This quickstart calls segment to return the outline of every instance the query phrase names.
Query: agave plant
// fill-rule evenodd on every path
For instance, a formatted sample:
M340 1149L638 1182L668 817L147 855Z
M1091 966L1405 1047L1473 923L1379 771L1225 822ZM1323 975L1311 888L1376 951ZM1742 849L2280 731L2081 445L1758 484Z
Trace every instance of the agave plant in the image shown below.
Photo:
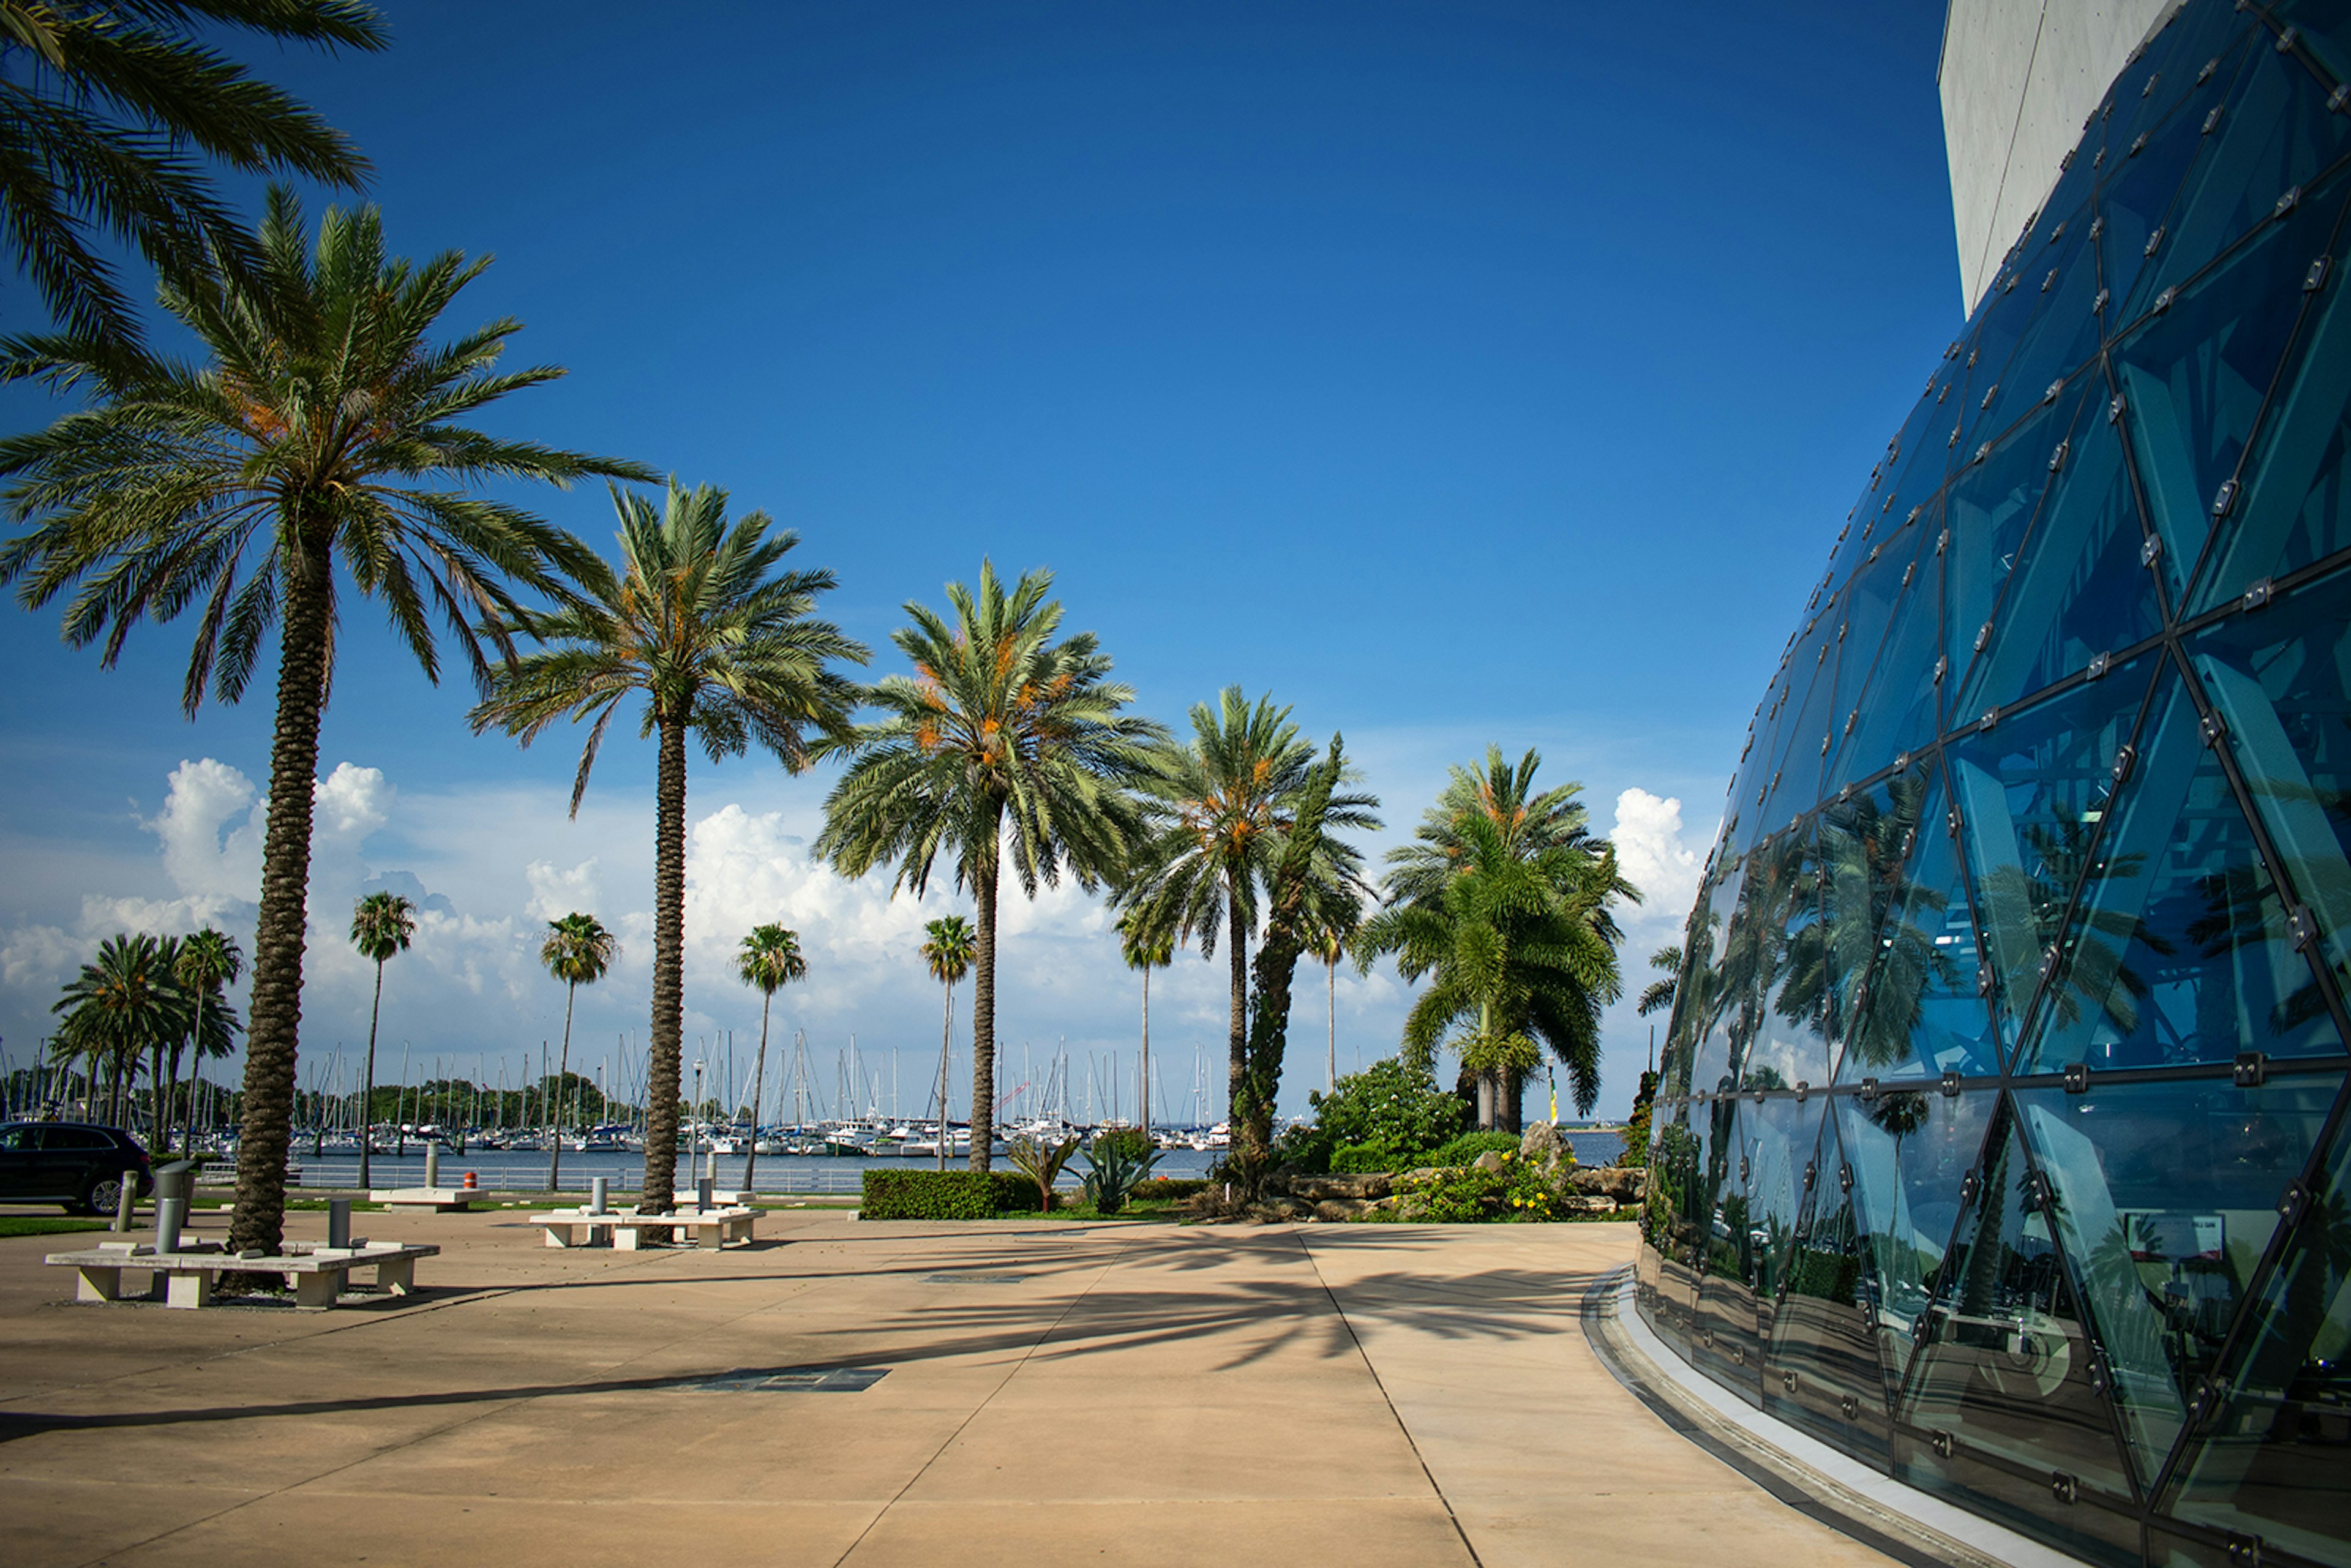
M1085 1155L1089 1166L1082 1177L1083 1194L1098 1214L1108 1215L1121 1211L1137 1184L1149 1176L1158 1159L1158 1151L1145 1146L1139 1148L1135 1139L1098 1134Z
M1080 1140L1074 1136L1051 1144L1037 1138L1026 1137L1013 1141L1008 1147L1008 1156L1013 1166L1038 1184L1040 1212L1050 1212L1054 1205L1053 1187L1056 1178L1080 1146Z

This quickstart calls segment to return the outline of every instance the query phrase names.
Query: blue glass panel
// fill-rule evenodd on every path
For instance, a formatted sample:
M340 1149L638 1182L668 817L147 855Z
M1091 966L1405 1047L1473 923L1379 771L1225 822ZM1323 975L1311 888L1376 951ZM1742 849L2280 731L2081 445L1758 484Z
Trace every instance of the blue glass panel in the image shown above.
M2217 1407L2195 1436L2161 1511L2181 1519L2260 1539L2317 1562L2341 1562L2351 1508L2351 1128L2339 1131L2314 1192L2300 1202L2294 1227L2277 1267L2266 1277L2222 1378Z
M1929 379L1925 392L1871 472L1868 485L1847 516L1821 590L1806 609L1809 615L1846 582L1888 530L1911 520L1910 511L1934 494L1947 465L1948 454L1940 434L1950 423L1938 415L1965 371L1961 361L1954 356L1944 361Z
M1688 1083L1691 1092L1710 1092L1731 1086L1731 1030L1737 1017L1731 965L1730 936L1740 911L1747 862L1743 859L1719 870L1703 920L1709 960L1704 969L1692 969L1694 977L1703 977L1703 985L1686 997L1677 996L1677 1027L1695 1040L1695 1055ZM1681 1016L1684 1009L1692 1009L1686 1023Z
M2144 310L2153 295L2151 257L2162 251L2176 216L2173 207L2189 165L2204 143L2199 117L2175 111L2147 131L2143 143L2136 138L2117 147L2110 146L2093 203L2101 233L2098 242L2101 285L2109 292L2112 321L2131 321Z
M1802 1000L1781 995L1790 974L1790 931L1818 920L1818 879L1812 866L1812 840L1809 831L1769 839L1748 857L1739 897L1727 926L1723 968L1723 1033L1728 1049L1720 1080L1700 1080L1698 1087L1773 1088L1792 1084L1795 1076L1825 1079L1825 1050L1802 1028Z
M1949 531L1945 580L1944 651L1953 672L1969 670L2045 491L2066 465L2053 461L2061 443L2067 440L2083 402L2085 392L2077 388L2053 403L2044 403L1984 462L1970 465L1949 487L1944 518Z
M1917 844L1916 832L1928 789L1927 768L1915 764L1910 769L1823 809L1817 828L1823 896L1822 917L1811 933L1815 950L1798 955L1797 967L1817 967L1822 976L1823 1030L1834 1051L1848 1036L1886 916L1906 897L1905 859Z
M2309 907L2318 931L2314 951L2343 982L2351 983L2351 614L2346 614L2351 575L2336 574L2211 628L2189 643L2191 660L2207 696L2227 724L2231 755L2272 841L2293 896Z
M2228 6L2188 6L2150 40L2140 57L2125 68L2110 90L2120 104L2130 106L2127 117L2118 110L2112 132L2123 144L2178 110L2183 100L2199 121L2210 106L2225 95L2235 78L2247 37L2265 38L2252 16Z
M2351 468L2346 468L2346 446L2351 446L2351 305L2346 305L2346 266L2351 264L2351 225L2339 225L2323 286L2313 294L2242 471L2241 497L2215 530L2210 560L2198 576L2195 604L2201 611L2236 600L2259 578L2284 575L2351 546Z
M1921 1344L1905 1380L1904 1416L1917 1427L1949 1434L1955 1458L1980 1453L1998 1456L2043 1479L2055 1470L2074 1478L2079 1493L2130 1507L2133 1494L2106 1402L2092 1385L2090 1342L2015 1127L2004 1113L1989 1139L1978 1192L1960 1218L1953 1246L1938 1271L1933 1305L1919 1322ZM1990 1467L1928 1463L1913 1454L1905 1479L1996 1516L2005 1515L2044 1537L2082 1532L2071 1550L2099 1556L2107 1533L2090 1510L2055 1500L2047 1479L2011 1490Z
M1698 1220L1698 1190L1700 1185L1700 1142L1697 1131L1703 1109L1683 1103L1659 1103L1654 1117L1657 1133L1640 1220L1645 1245L1658 1255L1655 1283L1662 1311L1652 1319L1660 1333L1686 1342L1696 1303L1704 1227Z
M2337 0L2277 0L2268 8L2281 27L2292 26L2297 34L2299 47L2332 82L2351 81L2351 14L2346 14Z
M1692 1335L1692 1363L1751 1404L1760 1404L1761 1369L1751 1282L1753 1248L1747 1218L1747 1175L1739 1124L1744 1102L1724 1095L1708 1103L1697 1125L1701 1136L1699 1204L1695 1214L1704 1224L1700 1283Z
M1955 711L1963 716L2025 700L2060 679L2085 671L2095 658L2137 644L2161 630L2161 611L2152 574L2142 564L2143 532L2117 434L2098 396L2088 401L2060 450L2049 455L2056 472L2028 531L1985 570L1997 579L1998 601L1970 635L1990 635L1959 689Z
M1886 765L1886 756L1860 749L1854 743L1862 725L1864 696L1870 685L1895 617L1921 611L1932 619L1934 560L1931 547L1936 530L1928 519L1890 526L1876 552L1876 558L1858 572L1836 606L1835 650L1830 657L1837 674L1831 715L1836 725L1824 790L1831 790Z
M1801 701L1790 704L1782 721L1782 743L1774 763L1774 775L1765 792L1763 831L1778 832L1818 803L1828 747L1834 737L1835 617L1824 612L1799 641L1791 664L1791 691L1801 694Z
M2098 1070L2230 1059L2247 1050L2287 1057L2342 1051L2308 963L2294 947L2283 905L2182 681L2167 666L2132 774L2115 794L2092 871L2067 928L2024 1061L2044 1073L2078 1061Z
M1810 1164L1797 1174L1802 1218L1771 1314L1763 1389L1766 1411L1883 1468L1886 1460L1888 1383L1879 1361L1875 1308L1881 1292L1867 1240L1855 1222L1852 1193L1837 1175L1844 1163L1834 1114L1823 1114Z
M1982 925L2002 1041L2011 1046L2042 971L2043 952L2060 936L2067 903L2085 870L2093 831L2113 786L2116 758L2135 730L2160 653L2149 652L2124 664L2096 681L2001 718L1995 727L1948 743L1945 755L1960 815L1978 918Z
M1876 1302L1881 1359L1896 1389L1917 1347L1919 1321L1932 1301L1934 1285L1960 1217L1961 1183L1978 1161L1997 1095L1979 1091L1956 1096L1907 1090L1882 1093L1873 1101L1842 1096L1835 1103L1844 1166L1823 1167L1818 1179L1841 1188L1850 1180L1855 1222L1865 1238L1881 1295Z
M1978 948L1954 840L1947 829L1948 797L1938 782L1920 800L1917 826L1907 831L1896 855L1907 849L1904 879L1883 892L1890 913L1875 937L1872 962L1855 1003L1835 1082L1848 1084L1871 1076L1890 1079L1936 1076L1947 1070L1975 1076L1998 1072L2000 1057L1991 1017L1977 988Z
M2057 1089L2021 1092L2016 1096L2028 1141L2053 1191L2060 1238L2083 1289L2123 1414L2125 1436L2141 1483L2151 1487L2173 1446L2199 1379L2211 1370L2276 1228L2278 1196L2300 1175L2317 1142L2341 1082L2331 1073L2241 1090L2225 1079L2098 1087L2082 1095Z
M2093 308L2099 284L2097 256L2086 236L2092 219L2086 204L2068 219L2053 246L2024 255L2017 264L2024 275L2019 288L2031 287L2043 302L2010 362L1980 428L1996 437L2049 398L2052 386L2075 377L2099 347L2102 322Z
M2303 305L2302 281L2333 234L2339 200L2301 202L2283 221L2271 223L2187 286L2169 308L2127 336L2112 350L2115 372L2126 403L2125 417L2147 507L2164 543L2166 573L2176 602L2204 547L2222 484L2234 478Z

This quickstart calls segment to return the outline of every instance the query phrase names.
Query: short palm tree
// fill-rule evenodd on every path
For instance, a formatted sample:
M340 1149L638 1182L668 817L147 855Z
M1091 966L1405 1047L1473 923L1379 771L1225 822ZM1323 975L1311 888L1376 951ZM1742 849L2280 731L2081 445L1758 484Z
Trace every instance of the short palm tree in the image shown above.
M1259 899L1315 761L1315 750L1270 695L1249 704L1238 685L1222 690L1215 704L1196 704L1189 712L1193 738L1157 747L1143 789L1151 832L1120 898L1152 927L1200 942L1203 956L1213 957L1220 937L1226 942L1228 967L1228 1104L1238 1103L1246 1070L1249 994L1248 943L1257 922ZM1360 883L1360 857L1343 841L1327 838L1323 862L1316 867L1317 903L1344 901ZM1327 829L1377 829L1374 796L1343 791L1332 795L1325 820Z
M99 1064L107 1063L113 1071L108 1118L118 1125L122 1118L120 1101L124 1082L143 1053L159 1052L185 1031L188 1016L187 998L173 972L180 950L177 940L141 933L119 935L104 939L93 962L84 965L50 1010L63 1017L57 1041L63 1051L87 1055L91 1061L90 1086L95 1100Z
M1649 967L1663 977L1646 987L1636 1003L1637 1015L1646 1017L1660 1011L1670 1013L1674 1004L1683 964L1683 947L1676 944L1658 948L1648 959Z
M486 434L465 422L489 402L561 375L553 366L500 372L496 362L518 324L505 319L439 345L430 340L439 317L487 264L446 252L421 267L387 257L377 212L328 212L310 246L295 198L273 189L257 238L265 266L250 285L225 272L163 289L162 301L201 344L202 363L123 359L118 345L75 334L0 341L0 377L81 385L92 402L42 432L0 439L0 472L13 520L35 525L0 550L0 575L34 609L70 591L63 632L76 646L99 641L110 665L137 623L200 607L182 699L193 714L209 685L223 702L241 698L277 629L276 718L254 957L233 1243L275 1249L282 1239L285 1176L296 1073L314 780L342 593L381 599L395 633L437 681L436 612L480 678L489 664L470 620L511 604L508 582L546 590L586 552L566 535L509 503L467 493L484 484L637 473L634 465Z
M381 890L364 895L356 903L350 935L354 948L376 966L369 1039L363 1075L360 1161L358 1186L363 1192L370 1187L373 1107L373 1071L380 1018L384 964L410 947L416 924L413 904L404 896Z
M959 582L946 586L952 620L914 601L904 606L913 623L893 636L914 667L913 676L888 676L866 694L884 716L857 732L856 758L829 798L818 848L843 875L858 877L885 862L896 862L896 887L923 893L940 852L953 856L957 883L976 898L972 1167L988 1169L993 1135L998 895L1004 858L1028 896L1068 870L1085 889L1124 875L1139 819L1127 790L1146 771L1146 747L1165 736L1160 726L1120 712L1134 699L1131 687L1108 680L1112 664L1090 632L1054 641L1063 615L1045 570L1024 574L1009 591L985 561L976 592Z
M475 730L505 729L528 745L559 718L591 721L572 785L571 811L576 816L607 728L626 700L643 698L640 735L657 737L653 984L649 1039L643 1207L665 1213L674 1202L681 1071L685 808L689 734L714 762L758 743L797 775L813 758L810 730L832 740L846 737L857 689L833 668L838 662L864 663L868 650L812 613L818 598L836 585L831 571L778 570L799 538L758 510L728 524L726 492L706 485L687 490L671 482L661 505L614 487L622 561L618 570L592 556L576 568L579 593L550 613L516 612L503 625L546 645L501 669L470 719Z
M760 925L742 940L738 949L738 977L747 984L758 988L762 996L762 1023L752 1088L752 1125L743 1182L746 1192L752 1190L758 1147L760 1108L763 1103L764 1067L772 997L786 984L804 980L808 972L796 933L776 923Z
M193 147L240 172L291 173L355 188L368 169L353 145L297 100L248 75L202 39L231 26L276 40L375 50L389 39L372 6L336 0L0 0L0 217L16 261L57 319L76 333L136 347L138 322L96 237L134 248L165 277L184 277L225 261L250 278L261 270L252 243L187 151Z
M1150 1103L1149 994L1150 972L1155 968L1171 966L1176 944L1172 934L1148 926L1140 911L1127 910L1119 916L1117 924L1122 958L1129 968L1141 972L1142 983L1140 1128L1147 1139L1151 1127Z
M942 982L945 992L941 1061L938 1089L938 1166L942 1171L947 1166L951 1143L948 1113L953 988L970 972L976 950L976 936L969 923L959 915L948 915L925 923L927 938L920 949L933 977Z
M182 940L174 976L191 998L193 1019L186 1043L193 1047L195 1070L200 1073L203 1061L227 1056L242 1026L221 994L225 987L235 982L243 973L244 956L235 938L207 925ZM176 1040L170 1050L168 1083L160 1126L166 1149L175 1146L171 1130L178 1123L179 1066L183 1045Z
M574 912L548 923L548 935L543 940L539 956L551 976L567 986L566 1014L556 1082L559 1089L568 1081L568 1050L578 987L601 981L619 957L618 938L590 914ZM550 1149L549 1189L559 1190L561 1140L559 1121Z

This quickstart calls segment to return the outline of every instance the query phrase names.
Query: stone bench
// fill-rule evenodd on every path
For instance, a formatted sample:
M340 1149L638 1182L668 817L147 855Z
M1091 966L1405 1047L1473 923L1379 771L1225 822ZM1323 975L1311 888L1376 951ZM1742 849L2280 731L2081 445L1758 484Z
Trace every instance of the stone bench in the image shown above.
M296 1241L276 1255L239 1256L214 1248L190 1248L162 1254L141 1243L109 1243L89 1249L47 1255L46 1264L76 1268L78 1273L76 1300L82 1301L112 1301L121 1299L120 1278L124 1269L151 1270L150 1296L161 1281L166 1307L193 1310L209 1304L217 1277L224 1272L283 1274L300 1309L331 1309L353 1269L373 1267L377 1287L402 1296L413 1291L415 1259L439 1254L439 1247L429 1244L370 1243L360 1239L346 1249Z
M472 1204L489 1199L489 1194L479 1187L450 1186L422 1186L418 1187L370 1190L367 1201L391 1208L423 1208L436 1212L468 1212Z
M530 1215L530 1223L543 1227L546 1246L559 1249L597 1245L607 1241L620 1250L641 1249L643 1230L653 1228L691 1231L698 1246L713 1249L752 1241L758 1210L739 1206L708 1210L683 1209L666 1214L640 1214L632 1208L599 1212L584 1207Z

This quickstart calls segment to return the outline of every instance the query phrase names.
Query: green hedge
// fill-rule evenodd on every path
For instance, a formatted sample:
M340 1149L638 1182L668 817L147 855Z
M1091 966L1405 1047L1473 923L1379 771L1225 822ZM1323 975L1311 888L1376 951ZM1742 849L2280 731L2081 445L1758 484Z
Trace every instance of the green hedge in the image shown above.
M1448 1167L1469 1166L1485 1152L1516 1153L1522 1144L1520 1135L1500 1132L1471 1132L1458 1136L1437 1150L1416 1162L1426 1166Z
M994 1218L1000 1212L1035 1212L1039 1204L1036 1183L1018 1172L869 1170L864 1173L860 1218L866 1220L956 1220Z
M1130 1194L1130 1201L1173 1201L1189 1197L1217 1185L1207 1179L1196 1178L1152 1177L1137 1184Z

